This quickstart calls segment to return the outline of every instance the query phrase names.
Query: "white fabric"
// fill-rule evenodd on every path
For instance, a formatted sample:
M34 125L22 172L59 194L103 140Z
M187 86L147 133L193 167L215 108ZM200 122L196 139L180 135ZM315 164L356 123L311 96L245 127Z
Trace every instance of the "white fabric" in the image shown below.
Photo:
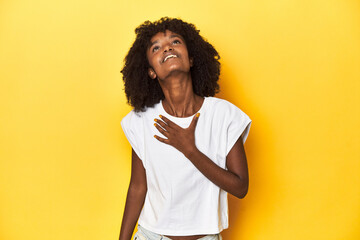
M201 173L182 153L170 145L161 142L154 138L154 134L165 138L154 126L154 119L163 115L183 128L187 128L191 123L193 116L180 118L169 115L164 109L161 101L144 112L137 113L133 110L122 119L121 125L126 136L132 147L141 160L146 171L147 186L148 190L145 201L138 223L145 228L158 234L178 236L206 234L217 234L228 227L228 212L227 193L214 184ZM226 169L226 156L244 131L243 141L245 144L252 120L240 109L228 101L214 97L206 97L200 110L200 114L195 131L195 143L198 149L219 166Z
M170 240L172 239L163 235L157 234L146 229L139 225L138 224L138 229L134 236L134 240ZM207 235L203 237L196 239L199 240L222 240L222 237L220 233L219 234L215 234Z

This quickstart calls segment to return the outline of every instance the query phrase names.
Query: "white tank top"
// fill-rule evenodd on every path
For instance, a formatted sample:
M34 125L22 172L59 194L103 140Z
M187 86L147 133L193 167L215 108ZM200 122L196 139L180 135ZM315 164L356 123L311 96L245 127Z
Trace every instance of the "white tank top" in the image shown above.
M177 236L208 234L217 234L228 227L228 210L227 193L209 180L179 151L175 148L159 141L152 136L157 135L166 139L154 126L154 119L163 115L185 129L189 126L194 116L179 118L168 114L164 109L161 101L152 108L146 108L146 111L137 113L133 110L122 119L121 125L125 134L133 149L141 160L146 171L147 187L147 192L143 208L140 215L138 223L146 229L159 234ZM214 97L206 97L199 111L200 115L195 130L195 143L198 149L220 167L226 169L226 156L244 131L243 142L245 143L252 121L243 111L228 101Z

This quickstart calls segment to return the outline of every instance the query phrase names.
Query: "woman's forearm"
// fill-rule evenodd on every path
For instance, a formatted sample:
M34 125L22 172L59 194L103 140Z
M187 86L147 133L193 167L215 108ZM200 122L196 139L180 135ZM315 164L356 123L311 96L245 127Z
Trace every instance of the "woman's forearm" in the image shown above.
M243 179L239 176L227 170L222 168L217 165L210 159L196 148L192 151L184 155L194 164L194 165L201 173L211 181L222 189L231 194L239 198L243 198L247 194L248 188L248 179Z
M121 228L120 233L119 240L130 240L131 238L136 224L142 209L147 191L146 188L132 186L131 182L130 184L127 195L124 213L123 216Z

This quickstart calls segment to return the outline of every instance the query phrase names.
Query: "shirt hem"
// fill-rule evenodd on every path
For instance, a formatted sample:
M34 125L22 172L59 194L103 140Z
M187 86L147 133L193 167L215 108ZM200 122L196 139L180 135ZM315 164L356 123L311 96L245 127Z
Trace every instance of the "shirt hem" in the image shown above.
M212 229L199 229L184 231L175 231L175 232L163 229L155 228L150 226L143 222L139 220L138 223L141 227L145 228L145 229L160 235L177 236L183 236L202 235L220 234L223 230L228 228L228 226L225 226L221 228L217 228L216 230Z

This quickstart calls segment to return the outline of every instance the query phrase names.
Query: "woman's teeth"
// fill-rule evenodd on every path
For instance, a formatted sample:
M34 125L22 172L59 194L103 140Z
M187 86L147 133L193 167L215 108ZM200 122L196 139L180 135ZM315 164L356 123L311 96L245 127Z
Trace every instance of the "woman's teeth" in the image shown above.
M176 55L170 55L166 56L166 57L163 62L164 62L168 59L170 58L177 57Z

